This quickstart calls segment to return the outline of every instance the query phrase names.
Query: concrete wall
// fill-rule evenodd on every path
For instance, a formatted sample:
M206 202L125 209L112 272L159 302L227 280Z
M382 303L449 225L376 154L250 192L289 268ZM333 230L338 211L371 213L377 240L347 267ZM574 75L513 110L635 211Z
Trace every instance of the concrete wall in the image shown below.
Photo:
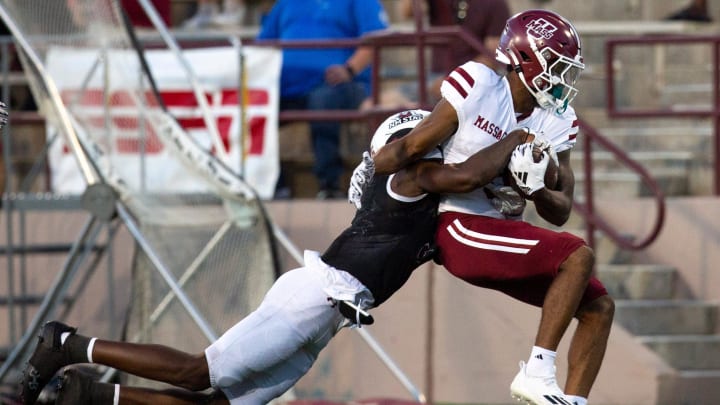
M632 254L632 260L637 263L661 263L675 266L680 273L685 286L694 297L709 300L720 300L720 270L717 265L720 261L720 200L716 197L694 197L667 199L667 213L664 226L657 240L645 250ZM596 204L597 209L610 224L631 234L643 237L650 231L657 211L655 202L649 198L635 200L605 200Z

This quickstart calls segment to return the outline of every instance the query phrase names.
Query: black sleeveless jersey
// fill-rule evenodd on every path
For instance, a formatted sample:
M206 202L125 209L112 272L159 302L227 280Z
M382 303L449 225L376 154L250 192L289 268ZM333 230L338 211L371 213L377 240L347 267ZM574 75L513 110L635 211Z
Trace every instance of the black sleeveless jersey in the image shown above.
M321 257L324 262L338 269L343 270L351 274L370 290L374 298L374 306L378 306L386 300L405 283L416 268L431 258L435 250L434 239L440 194L426 194L419 200L403 197L406 201L396 199L387 192L389 176L375 176L365 189L362 198L362 208L358 210L349 228L338 236Z

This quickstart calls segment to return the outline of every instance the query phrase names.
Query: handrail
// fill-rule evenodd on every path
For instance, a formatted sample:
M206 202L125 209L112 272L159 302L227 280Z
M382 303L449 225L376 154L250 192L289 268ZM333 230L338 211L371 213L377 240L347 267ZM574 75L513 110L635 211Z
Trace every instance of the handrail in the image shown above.
M607 79L606 83L607 97L607 109L609 117L630 118L668 118L672 117L683 118L711 118L714 122L714 161L715 167L714 184L714 195L720 195L720 36L698 35L662 35L658 36L644 36L622 37L611 39L606 42L606 67ZM615 98L615 71L613 64L616 48L623 45L691 44L705 44L713 46L712 59L713 72L712 99L712 104L709 109L685 109L681 110L669 108L643 109L623 109L617 106Z
M585 184L584 191L585 203L581 203L574 198L573 207L586 219L586 241L590 247L595 247L595 230L600 229L620 247L629 250L640 250L650 245L658 236L663 226L665 218L665 196L661 189L645 168L635 161L624 151L607 138L603 136L593 127L583 120L579 118L579 125L583 132L583 162L583 167L585 178ZM596 214L594 209L593 184L592 141L599 143L619 160L641 176L643 182L647 185L654 196L657 206L657 211L653 228L647 236L638 242L621 234Z

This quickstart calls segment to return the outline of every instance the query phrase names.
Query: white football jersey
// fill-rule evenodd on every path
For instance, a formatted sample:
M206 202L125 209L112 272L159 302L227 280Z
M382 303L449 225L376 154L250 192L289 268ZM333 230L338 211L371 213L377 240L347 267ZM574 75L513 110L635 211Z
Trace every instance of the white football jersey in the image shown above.
M455 69L445 80L441 87L441 94L454 108L458 116L458 131L444 143L445 163L458 163L464 161L473 154L505 137L511 131L519 127L528 127L538 133L544 133L559 153L573 147L577 133L577 120L573 109L569 107L561 116L552 111L536 108L532 114L518 123L513 104L510 88L506 79L485 65L477 62L469 62ZM468 193L448 194L440 201L440 212L449 211L481 215L497 218L506 218L492 204L482 187ZM503 179L499 177L492 181L499 185L503 185Z
M574 148L576 141L576 137L578 133L578 119L572 106L568 106L565 112L559 115L552 109L544 109L536 107L530 116L518 122L518 127L528 127L539 133L553 145L555 152L559 153Z

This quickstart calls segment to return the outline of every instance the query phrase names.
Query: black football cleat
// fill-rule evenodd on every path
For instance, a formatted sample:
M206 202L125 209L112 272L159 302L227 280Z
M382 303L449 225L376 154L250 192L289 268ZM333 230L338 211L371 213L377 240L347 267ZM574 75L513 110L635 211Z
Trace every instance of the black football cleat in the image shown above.
M70 367L64 371L57 397L54 405L84 405L91 404L91 392L94 382L93 377L77 369Z
M23 377L21 385L21 398L23 405L33 405L43 389L59 370L70 363L69 354L61 344L61 333L68 332L74 335L77 330L55 320L44 325L38 338L38 343L32 356L23 372Z

